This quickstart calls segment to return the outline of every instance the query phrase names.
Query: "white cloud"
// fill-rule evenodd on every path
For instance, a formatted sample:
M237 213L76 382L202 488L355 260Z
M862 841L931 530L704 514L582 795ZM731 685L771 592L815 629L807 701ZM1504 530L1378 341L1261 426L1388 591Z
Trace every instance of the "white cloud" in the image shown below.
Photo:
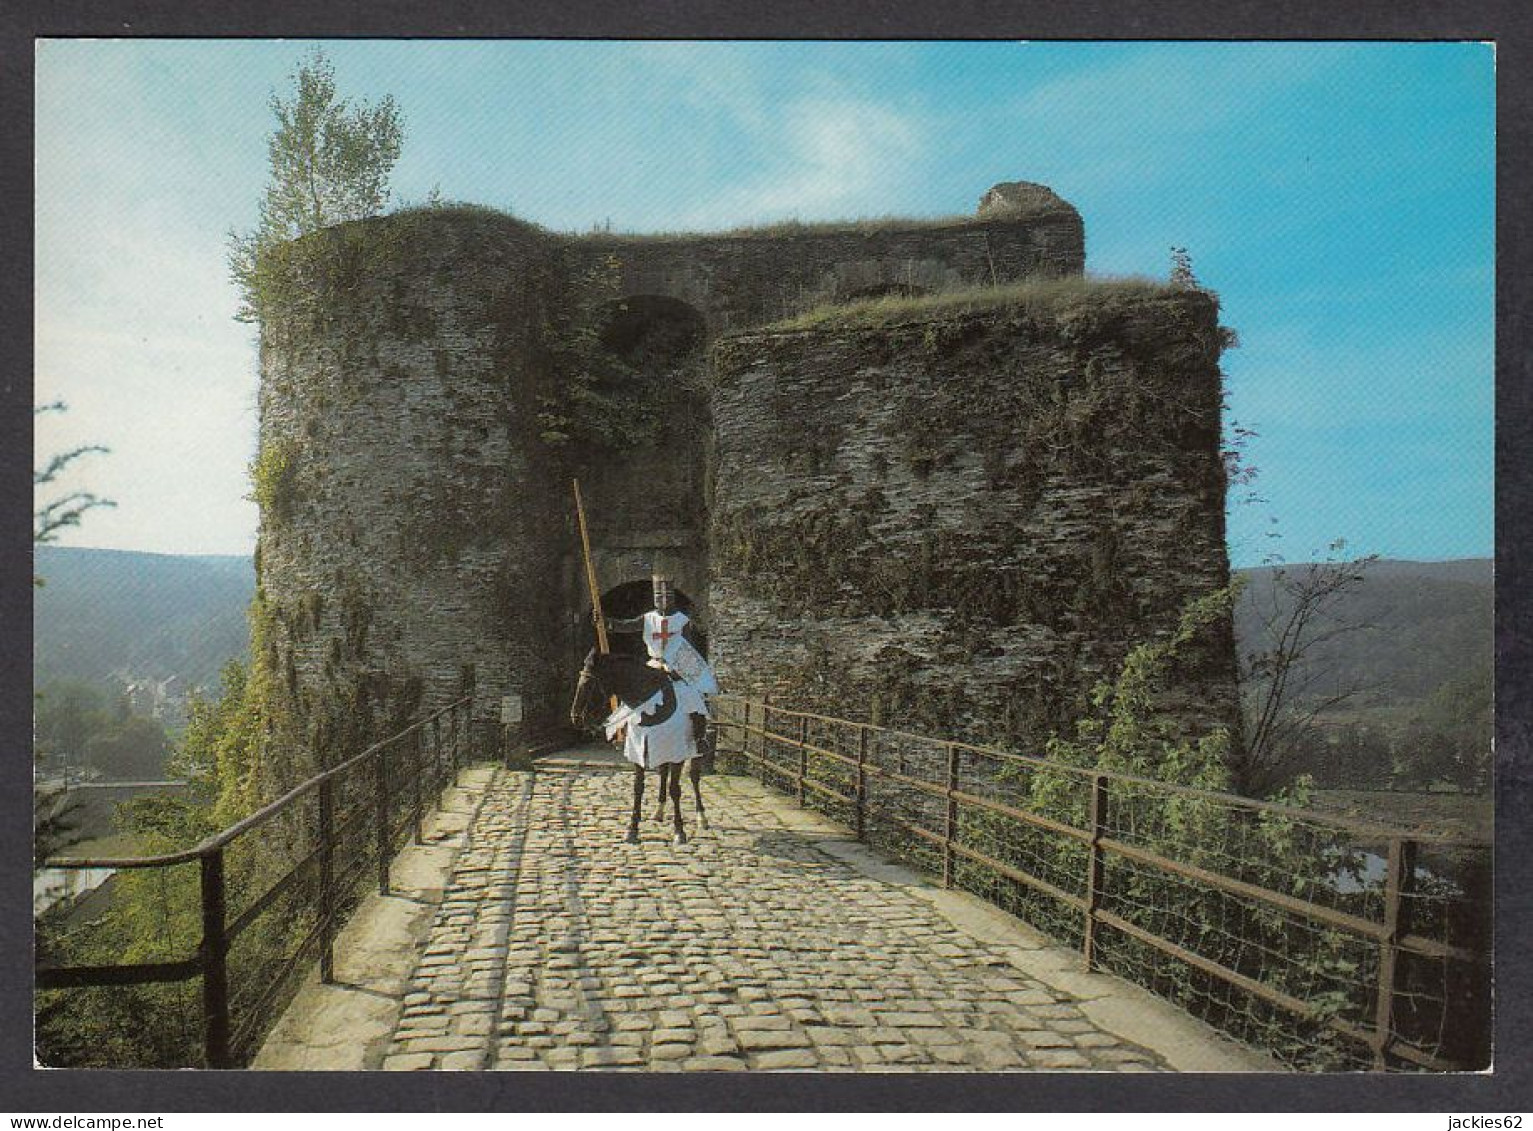
M889 187L909 178L926 136L914 114L899 112L884 104L850 97L806 97L786 106L776 125L757 131L757 145L781 153L768 172L727 190L685 218L685 225L702 227L750 223L787 218L823 218L830 215L854 215L893 195Z

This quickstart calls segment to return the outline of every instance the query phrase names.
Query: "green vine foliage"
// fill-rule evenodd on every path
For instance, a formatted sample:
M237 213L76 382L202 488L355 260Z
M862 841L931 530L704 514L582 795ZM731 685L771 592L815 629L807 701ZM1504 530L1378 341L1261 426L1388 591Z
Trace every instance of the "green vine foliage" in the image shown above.
M660 442L670 419L704 395L695 382L701 367L685 365L677 372L676 359L686 354L687 343L679 343L663 331L653 332L635 349L624 352L605 339L615 319L628 311L621 294L623 262L616 254L608 254L576 274L570 283L567 301L554 307L543 327L548 350L550 379L536 396L540 442L554 449L624 451Z
M263 443L257 456L248 469L253 489L248 498L259 506L264 520L281 523L290 519L299 500L299 449L296 441L286 438L272 438Z
M1168 859L1302 898L1315 897L1317 877L1360 869L1357 849L1317 838L1315 828L1285 810L1246 810L1212 795L1229 789L1236 737L1219 728L1193 741L1184 737L1162 701L1172 669L1229 619L1234 585L1197 598L1184 609L1172 633L1133 648L1115 678L1098 683L1090 697L1090 711L1069 734L1052 737L1044 765L1003 770L1023 808L1057 822L1090 829L1090 777L1048 771L1049 764L1112 772L1108 818L1111 834ZM1216 978L1113 932L1098 952L1104 965L1152 988L1216 1025L1277 1053L1280 1058L1310 1070L1357 1066L1357 1047L1344 1045L1326 1025L1333 1017L1366 1024L1369 980L1376 975L1376 950L1334 931L1303 925L1284 911L1109 855L1104 887L1114 912L1228 968L1308 1003L1317 1016L1305 1022L1229 991ZM967 835L1006 846L1003 860L1079 893L1088 863L1084 845L992 816L969 817ZM1018 894L1013 910L1062 938L1079 941L1082 930L1079 914L1034 892ZM1298 808L1308 799L1309 782L1302 780L1275 800ZM1209 796L1164 790L1158 781L1210 792ZM1365 914L1367 894L1357 893L1353 910Z
M616 255L608 255L582 273L572 287L572 301L550 316L545 327L555 379L538 396L539 439L553 449L573 445L621 446L626 412L632 408L614 390L622 366L601 344L603 313L617 300L621 265Z
M1099 682L1090 695L1091 714L1078 721L1074 737L1055 736L1047 745L1048 758L1065 764L1153 778L1202 789L1223 790L1229 786L1230 732L1221 727L1191 743L1183 735L1175 719L1160 710L1166 672L1175 659L1196 645L1203 635L1228 622L1232 608L1232 588L1224 588L1193 600L1181 613L1174 631L1164 639L1141 643L1129 652L1115 680Z

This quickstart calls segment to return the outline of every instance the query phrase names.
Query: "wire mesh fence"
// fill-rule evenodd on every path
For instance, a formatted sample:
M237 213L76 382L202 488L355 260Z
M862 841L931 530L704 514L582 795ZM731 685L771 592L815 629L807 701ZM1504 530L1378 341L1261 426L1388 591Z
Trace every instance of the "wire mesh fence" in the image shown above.
M335 934L369 890L387 891L390 862L403 843L420 839L424 817L469 757L472 699L466 697L309 780L252 816L183 852L143 858L50 860L47 866L64 870L117 868L123 889L108 914L71 933L51 931L39 952L37 1013L39 1054L50 1065L121 1067L234 1066L250 1063L306 973L317 961L322 980L333 979ZM126 985L137 1008L124 1015L110 996ZM103 1018L86 1029L74 1021L84 1010ZM134 945L112 949L114 932ZM114 954L111 962L89 962L90 955Z
M743 770L855 829L860 838L982 897L1082 951L1085 963L1144 985L1203 1019L1301 1069L1472 1069L1489 1063L1490 845L1471 838L1430 837L1230 795L1079 767L726 696L716 699L721 765Z

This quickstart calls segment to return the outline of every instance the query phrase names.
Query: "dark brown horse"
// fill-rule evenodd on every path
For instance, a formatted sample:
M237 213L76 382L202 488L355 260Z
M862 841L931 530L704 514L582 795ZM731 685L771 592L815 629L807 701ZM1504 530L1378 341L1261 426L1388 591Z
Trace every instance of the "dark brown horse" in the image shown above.
M570 720L577 728L602 722L613 698L628 711L627 733L623 735L624 755L634 766L632 811L627 842L638 843L646 768L657 768L660 774L660 798L655 820L663 821L667 795L672 801L675 844L687 843L680 803L682 763L689 767L699 823L703 829L709 828L699 786L707 735L702 697L671 672L651 666L639 658L592 650L586 658L570 710Z

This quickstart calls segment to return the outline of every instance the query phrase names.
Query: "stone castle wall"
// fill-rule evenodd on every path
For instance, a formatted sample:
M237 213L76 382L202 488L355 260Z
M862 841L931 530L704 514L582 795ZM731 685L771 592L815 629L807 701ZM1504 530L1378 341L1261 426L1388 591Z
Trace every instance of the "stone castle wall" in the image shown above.
M259 548L259 579L268 615L270 642L301 700L321 706L362 696L378 717L407 713L415 702L438 707L458 696L471 672L487 713L508 693L537 703L553 696L541 641L560 631L555 609L519 595L545 591L559 571L563 527L546 508L529 505L558 486L537 442L534 381L540 358L534 333L544 311L538 281L550 273L555 250L541 233L525 226L478 217L408 230L384 249L387 274L366 270L318 297L318 317L293 316L297 326L268 327L263 343L262 449L290 461L288 500L264 511Z
M258 562L264 609L263 645L309 730L333 707L366 708L377 725L456 698L471 671L486 722L512 697L531 730L560 720L589 631L588 603L572 517L570 479L580 477L591 514L595 555L604 590L647 578L654 565L671 571L707 622L713 617L707 526L712 434L706 386L706 347L720 332L761 322L824 299L1082 272L1081 219L1070 206L1044 190L1032 200L990 208L973 220L876 224L664 238L562 237L482 209L427 209L322 232L323 267L298 276L282 317L262 328L261 459L267 480ZM559 432L594 342L635 359L624 381L654 384L664 446L598 444ZM696 336L661 340L695 322Z
M886 292L927 293L1034 278L1080 275L1084 269L1084 229L1078 212L1046 189L1021 205L986 208L977 217L925 223L894 220L836 225L805 225L713 235L636 238L591 236L571 246L572 260L585 266L615 255L621 266L622 293L669 295L703 311L713 332L724 333L769 323L825 303L841 303Z
M1228 582L1224 536L1217 303L1205 293L1139 284L1079 284L1020 290L982 310L933 304L898 315L872 308L814 328L737 334L714 347L715 494L711 506L713 645L723 686L789 704L920 732L1036 750L1050 732L1068 731L1095 680L1114 673L1131 645L1173 629L1183 604ZM1193 733L1235 720L1234 650L1226 633L1180 674L1174 704Z

